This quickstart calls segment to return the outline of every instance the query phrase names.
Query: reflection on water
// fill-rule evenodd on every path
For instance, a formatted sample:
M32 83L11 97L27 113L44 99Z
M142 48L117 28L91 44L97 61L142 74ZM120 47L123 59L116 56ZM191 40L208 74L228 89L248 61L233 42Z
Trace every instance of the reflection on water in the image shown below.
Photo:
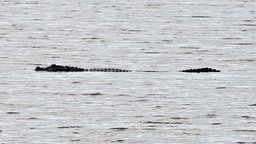
M82 1L78 0L72 1L63 0L53 1L5 1L0 2L0 58L1 62L0 73L0 125L1 143L146 143L247 143L251 144L256 142L255 134L256 130L255 97L256 83L255 66L256 62L255 37L256 28L255 11L256 2L252 0L238 1L224 1L216 0L206 3L200 0L193 1L169 2L165 0L156 1L150 0L140 2L131 0L113 1ZM46 66L53 63L87 68L102 67L112 67L137 71L169 71L167 72L93 73L57 73L35 72L34 67L39 66ZM205 67L220 69L222 73L179 73L181 69Z

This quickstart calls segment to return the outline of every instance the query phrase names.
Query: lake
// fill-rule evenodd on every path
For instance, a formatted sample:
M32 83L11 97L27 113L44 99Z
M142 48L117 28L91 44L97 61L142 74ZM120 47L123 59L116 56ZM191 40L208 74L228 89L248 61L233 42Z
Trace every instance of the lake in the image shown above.
M256 0L214 0L210 1L198 0L193 1L183 0L172 2L165 0L72 0L47 0L43 1L31 0L0 0L0 64L0 143L5 144L26 144L31 143L38 144L89 143L164 144L220 143L241 144L256 144L256 139L256 4ZM75 66L85 68L106 67L126 69L135 71L126 73L102 72L34 72L35 66L47 66L51 64L57 64ZM209 67L221 70L221 73L181 73L182 69ZM138 72L147 70L160 72Z

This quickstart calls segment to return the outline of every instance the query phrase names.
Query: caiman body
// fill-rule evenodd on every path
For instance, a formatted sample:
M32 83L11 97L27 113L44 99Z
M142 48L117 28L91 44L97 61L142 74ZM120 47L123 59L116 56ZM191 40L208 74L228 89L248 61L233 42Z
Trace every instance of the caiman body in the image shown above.
M168 71L146 71L148 70L142 71L135 71L123 69L115 68L92 68L88 69L75 67L71 66L65 66L53 64L47 67L41 67L37 66L35 69L35 71L39 71L54 72L170 72ZM220 70L213 69L211 68L206 67L204 68L190 69L179 71L182 72L196 73L205 72L220 72Z
M206 72L220 72L220 70L210 68L206 67L205 68L201 68L193 69L182 70L181 72L195 73Z
M81 68L70 66L65 66L53 64L47 67L39 67L39 66L35 68L35 71L39 71L56 72L132 72L129 70L120 69L114 68L95 68L87 69Z

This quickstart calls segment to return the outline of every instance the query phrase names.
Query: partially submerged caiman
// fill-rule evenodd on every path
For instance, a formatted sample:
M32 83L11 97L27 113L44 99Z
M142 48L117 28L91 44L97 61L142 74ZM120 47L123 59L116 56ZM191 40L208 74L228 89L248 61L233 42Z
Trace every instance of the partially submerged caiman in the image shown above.
M65 66L53 64L52 65L45 67L41 67L37 66L35 69L35 71L39 71L56 72L135 72L131 70L130 70L115 68L92 68L88 69L84 68L80 68L71 66ZM220 70L215 69L206 67L205 68L189 69L183 70L179 72L183 72L196 73L205 72L220 72ZM150 71L144 70L146 71L134 71L137 72L170 72L168 71Z

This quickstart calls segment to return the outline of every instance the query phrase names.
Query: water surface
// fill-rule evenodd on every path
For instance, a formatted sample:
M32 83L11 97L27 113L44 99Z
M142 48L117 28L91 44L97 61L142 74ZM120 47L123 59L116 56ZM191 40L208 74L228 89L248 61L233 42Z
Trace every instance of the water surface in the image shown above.
M44 1L28 0L18 1L2 0L0 6L0 126L0 141L5 144L24 143L54 144L59 143L132 143L144 144L189 143L256 143L256 115L255 111L256 101L256 67L256 36L256 0L215 0L206 2L202 0L171 2L164 0L147 0L143 1L127 0L116 1L106 0L80 0L70 1L66 0ZM134 70L147 70L170 71L164 72L99 73L95 72L69 73L57 73L35 72L34 67L39 66L46 66L53 63L87 68L100 67L111 67ZM205 66L220 69L222 73L181 73L180 70Z

